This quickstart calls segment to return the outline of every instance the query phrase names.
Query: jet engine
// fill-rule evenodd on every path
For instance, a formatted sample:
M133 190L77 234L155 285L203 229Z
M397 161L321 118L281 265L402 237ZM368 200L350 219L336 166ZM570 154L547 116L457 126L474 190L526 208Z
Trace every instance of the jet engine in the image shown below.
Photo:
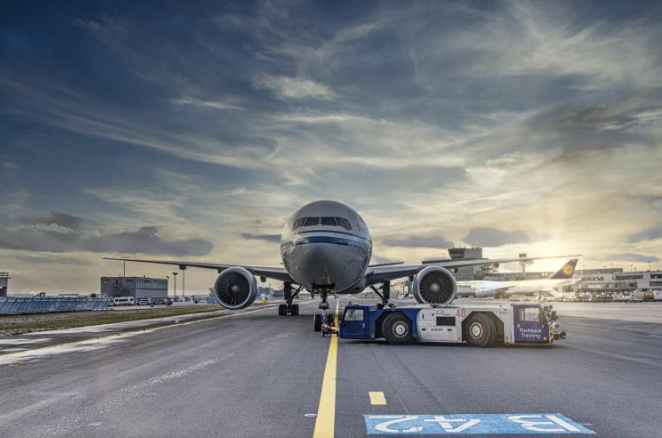
M413 294L418 303L441 304L449 304L454 300L457 290L457 283L452 273L448 270L439 266L428 266L416 275L413 285Z
M254 302L257 296L258 290L257 281L254 275L244 268L240 267L235 267L224 270L219 276L214 284L213 293L218 302L224 307L228 309L235 310L246 308Z

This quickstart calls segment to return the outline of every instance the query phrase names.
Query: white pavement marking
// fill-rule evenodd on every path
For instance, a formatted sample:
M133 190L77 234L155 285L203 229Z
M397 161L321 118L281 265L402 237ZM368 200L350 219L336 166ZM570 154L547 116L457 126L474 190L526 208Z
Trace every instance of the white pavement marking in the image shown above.
M37 402L21 408L10 411L1 415L0 416L0 426L11 422L21 417L32 413L33 411L38 410L57 403L64 398L75 396L75 393L61 393L41 400Z

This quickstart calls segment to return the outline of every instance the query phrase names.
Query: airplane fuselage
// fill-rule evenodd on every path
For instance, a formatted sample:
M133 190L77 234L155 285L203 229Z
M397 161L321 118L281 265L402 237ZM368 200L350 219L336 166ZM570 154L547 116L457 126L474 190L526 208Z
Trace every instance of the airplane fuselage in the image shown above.
M363 289L364 275L371 259L372 249L372 240L366 223L356 211L342 203L331 201L317 201L306 205L294 213L286 222L281 237L280 251L284 267L295 282L310 291L322 289L333 290L338 293L354 293Z

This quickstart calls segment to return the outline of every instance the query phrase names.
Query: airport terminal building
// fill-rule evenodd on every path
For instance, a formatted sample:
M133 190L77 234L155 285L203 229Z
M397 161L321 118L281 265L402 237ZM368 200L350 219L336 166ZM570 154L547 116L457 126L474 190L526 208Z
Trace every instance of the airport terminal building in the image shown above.
M101 294L112 298L119 297L132 297L136 299L147 298L168 298L168 280L160 278L138 277L101 277Z
M611 269L600 269L585 271L576 271L575 276L579 279L574 285L574 292L632 292L636 290L647 292L657 290L662 290L662 271L658 270L644 271L624 271L618 267Z

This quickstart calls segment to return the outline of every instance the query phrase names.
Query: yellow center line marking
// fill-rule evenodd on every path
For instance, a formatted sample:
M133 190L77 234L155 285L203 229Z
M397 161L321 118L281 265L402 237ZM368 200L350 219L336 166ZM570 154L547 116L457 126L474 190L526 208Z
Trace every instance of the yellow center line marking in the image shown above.
M336 390L337 360L337 353L338 335L332 333L323 380L317 416L315 426L313 438L334 438L335 429L335 412ZM336 299L335 326L338 327L339 299Z
M370 391L369 394L371 405L385 405L387 404L385 396L383 392L379 391Z
M145 333L150 333L165 329L221 319L236 316L250 314L276 308L276 306L269 306L261 309L208 318L180 323L176 323L152 328L135 330L103 336L65 343L48 346L15 352L0 354L0 359L10 357L27 356L36 352L72 346L115 338L120 338L132 336Z

